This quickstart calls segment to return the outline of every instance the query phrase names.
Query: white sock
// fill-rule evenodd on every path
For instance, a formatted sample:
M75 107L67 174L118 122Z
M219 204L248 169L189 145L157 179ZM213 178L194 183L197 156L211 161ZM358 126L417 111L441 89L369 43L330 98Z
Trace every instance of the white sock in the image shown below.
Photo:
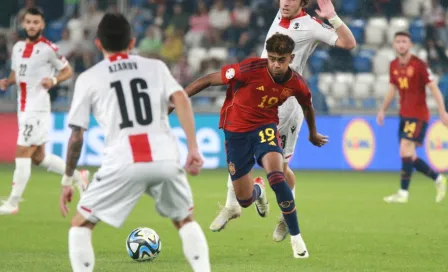
M30 177L31 173L31 158L16 158L15 161L16 164L13 179L13 185L11 194L8 202L14 206L18 206L18 204L22 196Z
M239 204L233 187L233 183L229 174L228 179L228 184L227 182L228 188L227 197L225 207L230 208L228 207L233 207L238 206L239 208Z
M91 239L92 237L92 233L91 229L84 227L71 227L69 231L69 255L72 268L74 272L89 272L93 271L94 265L94 253Z
M295 198L295 191L296 187L295 186L291 189L293 196L294 200Z
M207 242L204 234L201 228L197 222L193 221L186 224L179 230L179 234L181 238L183 246L183 251L186 258L189 263L193 269L194 272L207 272L211 271L209 256L209 251Z
M408 197L409 192L407 191L409 190L406 190L400 189L399 192L400 195L404 197Z
M46 168L48 171L56 173L60 175L64 175L65 171L66 165L65 161L61 158L53 154L46 154L43 160L39 165L40 166ZM75 170L74 173L74 178L76 181L81 180L81 176L79 172L80 171Z

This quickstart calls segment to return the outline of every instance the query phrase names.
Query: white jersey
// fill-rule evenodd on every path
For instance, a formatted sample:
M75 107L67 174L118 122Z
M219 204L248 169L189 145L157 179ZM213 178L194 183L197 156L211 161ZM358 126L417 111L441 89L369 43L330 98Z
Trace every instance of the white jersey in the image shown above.
M133 55L121 54L115 54L97 64L81 74L77 78L71 107L68 118L68 124L88 129L91 112L105 133L105 141L103 165L126 165L139 162L147 162L169 160L179 160L179 155L176 137L172 134L168 119L168 105L172 94L183 89L172 76L168 68L162 61Z
M48 40L42 37L34 43L27 43L24 41L20 41L15 44L12 50L12 63L11 68L15 73L16 82L18 89L18 108L20 112L51 112L49 92L41 85L42 79L53 77L59 71L66 67L68 64L67 60L62 55L58 54L58 48Z
M300 74L302 74L309 56L312 54L319 42L323 42L331 46L335 46L338 36L335 30L317 19L313 18L304 11L294 18L290 20L288 19L282 18L280 11L279 11L270 28L266 38L266 42L273 34L278 33L284 34L290 36L296 44L293 53L295 56L290 66L293 69ZM261 57L267 58L267 52L265 47Z

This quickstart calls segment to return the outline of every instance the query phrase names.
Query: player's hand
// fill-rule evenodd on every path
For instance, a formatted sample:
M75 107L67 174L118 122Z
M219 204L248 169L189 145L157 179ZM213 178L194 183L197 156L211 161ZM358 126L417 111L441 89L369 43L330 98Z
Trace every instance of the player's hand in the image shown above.
M382 126L384 125L384 121L385 115L384 111L380 110L377 114L377 116L376 120L378 125Z
M319 8L320 9L315 10L319 17L327 19L329 19L335 16L336 15L335 8L331 0L317 0L317 1Z
M444 112L440 117L441 122L447 127L448 127L448 113L446 112Z
M5 79L1 79L0 82L0 90L5 91L6 91L6 90L8 87L8 80L6 77Z
M64 217L68 214L69 210L67 203L71 203L73 194L73 187L71 186L62 186L62 189L60 197L60 208L62 216Z
M199 174L201 169L203 165L203 160L201 155L197 148L192 150L189 150L187 158L185 167L187 172L191 175L195 176Z
M309 141L314 145L318 147L321 147L327 143L328 143L328 136L325 136L318 133L309 136Z
M50 89L54 86L53 81L51 78L44 78L41 83L42 86L46 89Z

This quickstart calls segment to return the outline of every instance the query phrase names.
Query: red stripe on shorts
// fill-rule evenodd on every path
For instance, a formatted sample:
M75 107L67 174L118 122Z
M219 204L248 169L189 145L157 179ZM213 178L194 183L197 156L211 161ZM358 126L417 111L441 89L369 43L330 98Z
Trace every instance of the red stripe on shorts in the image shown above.
M153 160L152 155L151 148L147 134L139 134L137 135L131 135L129 136L129 140L132 151L133 159L135 163L142 162L152 162Z

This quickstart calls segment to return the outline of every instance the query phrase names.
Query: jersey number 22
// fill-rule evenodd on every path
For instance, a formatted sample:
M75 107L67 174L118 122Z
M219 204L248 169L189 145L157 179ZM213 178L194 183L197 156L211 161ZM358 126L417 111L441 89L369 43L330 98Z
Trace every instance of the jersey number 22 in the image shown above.
M130 86L134 108L135 108L135 117L138 124L143 125L148 125L152 123L153 119L152 115L150 98L149 94L140 90L147 90L148 86L146 81L140 78L135 78L130 81ZM110 86L115 89L117 95L122 121L120 125L120 129L132 127L134 126L134 122L130 119L126 103L123 87L121 81L112 82Z

